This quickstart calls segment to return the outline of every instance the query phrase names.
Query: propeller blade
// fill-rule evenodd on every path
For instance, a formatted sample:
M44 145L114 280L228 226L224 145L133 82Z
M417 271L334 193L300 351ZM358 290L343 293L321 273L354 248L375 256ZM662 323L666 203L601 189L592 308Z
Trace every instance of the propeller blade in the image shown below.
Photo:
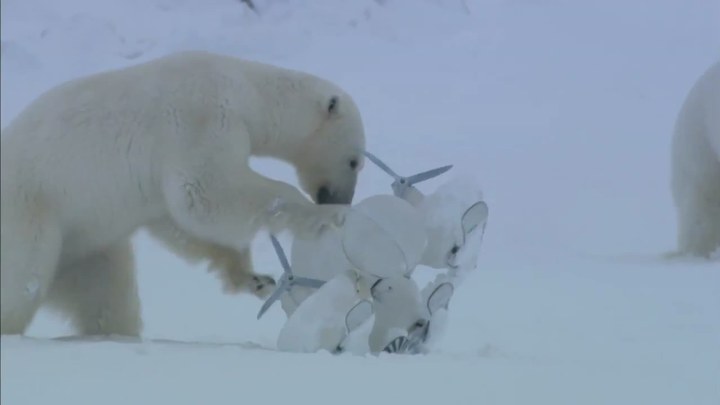
M421 326L413 329L409 331L407 338L407 343L404 349L405 353L416 354L420 353L420 346L427 340L430 324L429 320Z
M407 182L412 185L432 178L444 173L453 167L453 165L449 165L441 167L407 177Z
M268 298L262 306L257 316L258 321L264 313L271 307L274 302L278 300L283 293L288 289L289 285L283 280L277 287L275 290Z
M287 258L282 247L279 242L274 235L270 235L270 238L277 255L285 272L291 273L291 268Z
M362 300L349 310L345 318L346 334L350 334L357 329L368 319L373 315L373 307L371 302L367 300Z
M324 281L310 278L300 277L294 277L292 283L293 285L297 285L303 287L315 288L318 289L323 286L326 282Z
M461 218L461 226L465 235L467 235L474 231L477 226L481 224L485 224L488 218L489 210L488 205L483 201L479 201L468 208Z
M401 178L402 177L397 174L391 169L382 161L377 157L371 153L366 151L364 153L366 157L374 163L384 171L397 180Z
M404 336L399 336L390 342L386 346L382 351L388 353L393 354L397 353L399 354L405 352L407 348L409 343L409 339Z
M447 309L454 292L454 288L453 284L449 282L444 283L439 285L431 294L428 299L426 304L429 312L431 315L441 309Z
M271 307L274 302L278 300L283 293L288 290L291 285L292 274L290 265L280 243L274 235L270 235L270 238L276 253L284 270L275 290L273 292L263 304L257 316L257 320Z

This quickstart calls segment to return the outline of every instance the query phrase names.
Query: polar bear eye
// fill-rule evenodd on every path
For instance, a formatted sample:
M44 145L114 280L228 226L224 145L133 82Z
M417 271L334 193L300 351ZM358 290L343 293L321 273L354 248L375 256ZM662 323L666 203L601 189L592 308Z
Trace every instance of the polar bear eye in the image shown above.
M351 169L354 170L358 167L358 160L356 159L351 159L349 163Z
M451 250L450 252L454 255L455 253L456 255L459 250L459 246L458 245L454 245Z
M329 101L328 104L327 109L328 113L333 114L337 111L338 105L338 101L339 101L337 96L332 96Z

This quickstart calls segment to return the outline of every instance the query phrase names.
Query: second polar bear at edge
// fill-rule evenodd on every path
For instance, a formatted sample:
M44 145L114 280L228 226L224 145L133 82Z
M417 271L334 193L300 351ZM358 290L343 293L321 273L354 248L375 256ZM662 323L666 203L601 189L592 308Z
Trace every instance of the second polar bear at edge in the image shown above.
M672 167L671 188L677 214L678 228L677 242L678 246L677 254L710 257L720 251L720 60L716 62L702 74L690 90L677 117L672 142Z
M142 324L130 236L142 227L188 261L208 259L222 279L226 291L250 291L265 298L274 282L271 277L258 275L252 269L250 242L261 228L274 233L288 230L296 235L315 235L329 226L340 225L353 198L358 174L364 163L365 136L360 113L352 98L335 84L306 73L202 51L186 51L152 61L67 82L41 95L2 132L1 333L22 334L42 304L66 314L80 334L140 335ZM315 201L311 201L292 185L262 176L250 168L250 156L274 157L294 165L302 189Z

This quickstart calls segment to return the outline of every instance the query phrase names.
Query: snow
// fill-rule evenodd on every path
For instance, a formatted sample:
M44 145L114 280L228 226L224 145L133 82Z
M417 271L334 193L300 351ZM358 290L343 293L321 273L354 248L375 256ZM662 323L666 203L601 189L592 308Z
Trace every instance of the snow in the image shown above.
M2 127L43 91L70 78L142 62L181 49L206 49L305 70L338 82L355 96L365 119L369 148L399 173L409 174L451 163L453 174L468 173L480 182L491 212L476 272L466 277L452 299L445 334L436 351L425 356L366 356L284 353L274 347L285 317L277 304L258 322L259 299L222 294L219 282L199 266L189 266L141 233L135 238L145 328L143 341L60 339L71 332L63 320L45 310L36 318L26 337L2 337L2 404L150 404L253 403L286 404L306 400L316 404L412 403L417 404L719 404L720 396L720 267L717 262L662 259L674 246L675 223L669 189L669 144L674 119L691 84L720 54L720 2L709 0L568 1L564 0L377 0L257 1L259 15L234 0L2 0ZM358 199L390 191L391 178L368 161L359 180ZM255 268L279 276L282 270L268 240L260 237L255 244ZM276 162L258 159L253 165L274 178L295 181L291 168ZM419 185L426 194L433 191L446 176Z

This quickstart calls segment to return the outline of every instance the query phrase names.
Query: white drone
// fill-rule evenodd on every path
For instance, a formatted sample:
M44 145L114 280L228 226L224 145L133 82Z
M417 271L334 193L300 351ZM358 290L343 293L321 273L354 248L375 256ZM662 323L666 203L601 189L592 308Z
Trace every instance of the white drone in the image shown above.
M428 339L436 314L447 310L457 282L458 265L454 259L469 245L476 246L470 240L481 242L488 214L487 206L484 201L465 202L448 199L446 193L439 190L427 197L416 188L416 184L443 174L453 166L445 166L406 177L399 176L374 155L366 152L367 157L395 179L391 186L394 194L373 196L354 205L341 229L314 240L295 239L293 243L292 260L288 260L277 239L271 235L271 241L284 270L274 291L259 310L258 319L278 300L282 300L283 309L289 319L279 336L278 345L293 351L313 351L324 349L336 354L346 351L348 337L375 315L368 343L371 352L420 353ZM450 270L420 291L411 276L416 266L420 264ZM450 215L432 222L433 210L443 210L451 205Z

